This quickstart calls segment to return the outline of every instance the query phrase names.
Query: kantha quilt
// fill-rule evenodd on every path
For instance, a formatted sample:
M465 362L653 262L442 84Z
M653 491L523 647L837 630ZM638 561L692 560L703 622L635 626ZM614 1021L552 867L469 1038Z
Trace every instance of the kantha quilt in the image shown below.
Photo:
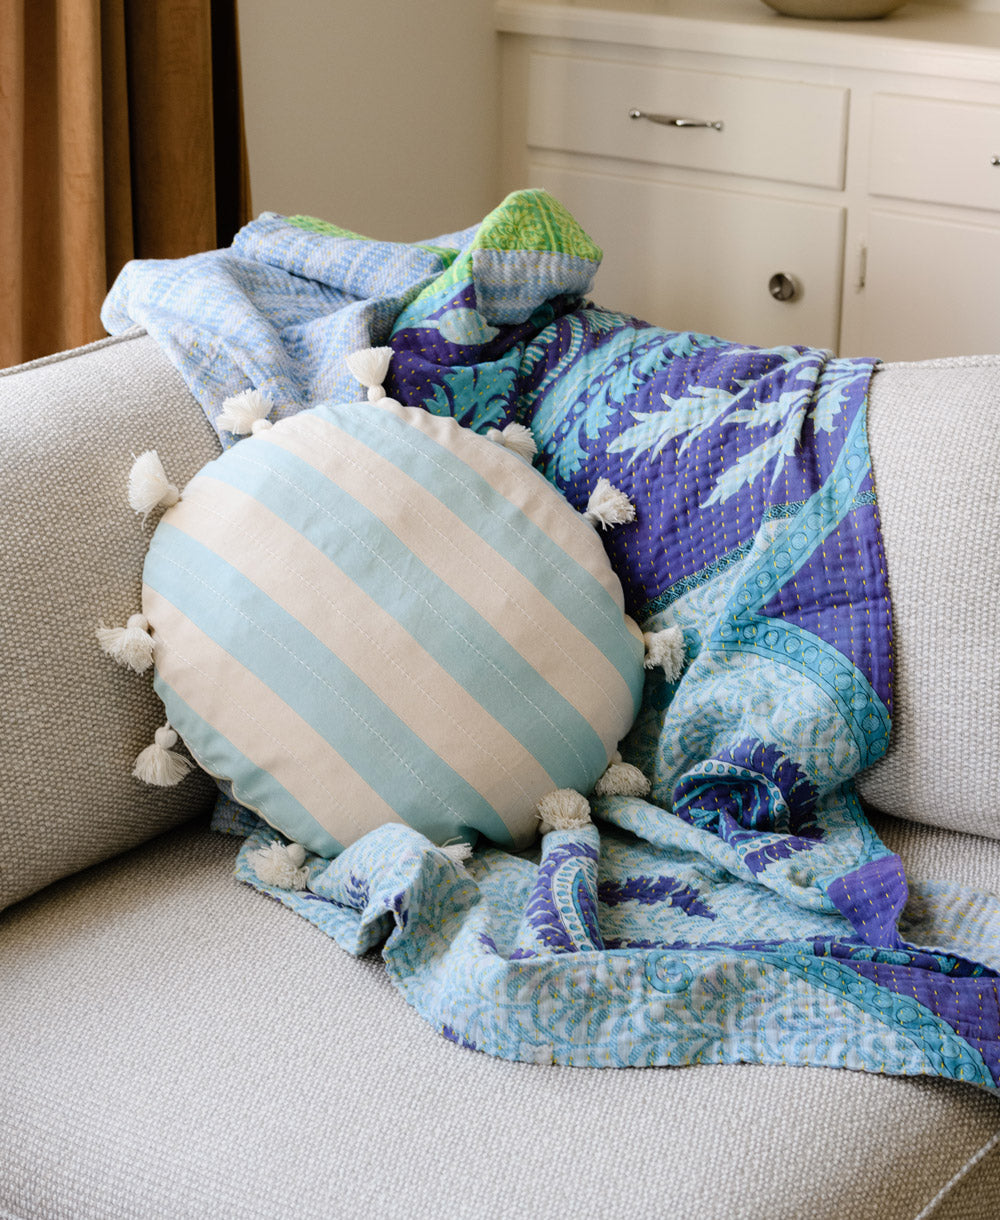
M629 494L637 519L605 538L630 611L646 631L680 627L687 660L677 682L650 671L640 713L620 752L652 781L648 797L593 797L593 825L548 833L534 851L515 855L483 842L461 863L406 826L375 829L332 860L308 858L309 885L299 892L262 886L250 860L276 833L223 795L215 824L246 835L236 871L358 954L380 948L391 977L410 1003L445 1036L466 1047L521 1061L607 1067L747 1061L839 1066L891 1074L930 1074L1000 1089L1000 899L941 881L909 887L900 860L878 840L855 795L853 776L883 755L890 732L892 677L891 609L865 425L871 364L801 347L755 348L650 326L584 300L601 254L570 216L544 192L518 192L474 229L413 246L374 242L311 218L264 216L241 232L231 249L184 260L129 264L107 299L103 320L112 333L139 322L162 343L213 420L224 397L252 386L267 391L279 417L332 397L354 399L341 356L364 345L388 343L394 351L389 393L480 430L516 421L531 427L540 451L535 465L579 508L601 476Z

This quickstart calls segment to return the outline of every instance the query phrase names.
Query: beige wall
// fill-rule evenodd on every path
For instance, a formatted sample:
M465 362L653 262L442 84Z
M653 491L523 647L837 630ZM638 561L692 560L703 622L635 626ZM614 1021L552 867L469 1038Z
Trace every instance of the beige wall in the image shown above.
M245 110L254 211L314 214L370 236L394 240L418 240L474 224L498 201L496 115L497 66L490 0L239 0Z

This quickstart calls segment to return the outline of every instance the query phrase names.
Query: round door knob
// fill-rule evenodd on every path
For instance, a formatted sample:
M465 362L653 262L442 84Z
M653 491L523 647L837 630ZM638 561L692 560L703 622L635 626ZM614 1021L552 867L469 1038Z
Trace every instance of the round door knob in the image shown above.
M770 278L768 285L768 289L772 297L780 301L788 301L793 299L799 294L799 286L793 278L783 273L777 273Z

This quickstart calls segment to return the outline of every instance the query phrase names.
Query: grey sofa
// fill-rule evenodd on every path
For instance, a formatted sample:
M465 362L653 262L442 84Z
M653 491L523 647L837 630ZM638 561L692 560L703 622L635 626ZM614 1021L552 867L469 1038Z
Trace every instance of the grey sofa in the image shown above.
M107 664L92 641L95 623L122 621L135 606L147 537L121 495L133 454L155 443L178 482L215 454L216 442L197 405L151 339L138 331L0 374L0 908L0 1164L0 1216L25 1220L212 1217L698 1217L707 1220L983 1220L1000 1216L1000 1099L964 1085L833 1070L748 1065L605 1071L510 1064L453 1046L421 1021L388 982L377 954L355 961L317 930L233 879L238 841L207 829L214 789L204 778L156 793L129 778L131 761L161 720L150 686ZM1000 893L1000 770L996 628L1000 362L989 358L884 366L873 379L870 434L895 608L896 716L890 753L860 783L877 830L915 878L951 880Z

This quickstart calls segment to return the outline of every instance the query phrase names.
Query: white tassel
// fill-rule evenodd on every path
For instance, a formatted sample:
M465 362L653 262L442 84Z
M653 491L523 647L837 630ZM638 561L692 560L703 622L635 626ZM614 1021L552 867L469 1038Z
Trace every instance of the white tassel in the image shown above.
M651 782L635 765L623 762L620 753L615 752L607 768L594 787L594 795L598 796L617 795L637 797L647 797L651 789Z
M393 353L392 347L377 347L359 350L346 356L345 361L352 375L364 386L368 388L368 401L377 402L386 397L383 385Z
M260 430L259 424L265 421L274 404L261 391L252 388L225 399L216 421L217 427L237 435L246 435Z
M192 768L192 764L184 757L174 752L172 748L179 741L176 732L167 724L155 731L154 743L144 749L136 758L133 773L134 777L150 785L165 787L176 786Z
M662 667L669 681L677 681L681 675L685 659L685 646L683 633L680 628L674 626L655 633L643 632L643 638L646 650L644 665L647 669Z
M440 850L452 860L457 863L461 864L470 858L473 852L472 845L466 842L457 842L443 845Z
M530 429L520 423L512 422L502 429L490 428L486 434L487 439L500 444L528 462L532 461L537 454L537 445Z
M607 478L601 477L589 498L587 508L583 515L592 525L605 529L611 526L628 523L635 519L635 508L626 495L621 491L613 486Z
M155 450L148 450L136 458L131 469L128 482L128 500L135 512L143 514L144 520L156 507L169 507L177 503L180 497L177 487L168 480L158 454Z
M152 665L154 642L149 632L150 624L143 614L135 614L129 617L125 627L98 627L96 634L101 649L118 663L138 673L143 673Z
M284 844L278 841L274 841L266 847L250 853L248 859L259 880L265 885L288 890L302 890L306 888L309 872L308 868L303 867L306 854L305 849L298 843Z
M575 829L591 824L589 803L583 795L572 789L560 789L547 794L538 802L537 811L540 824L540 831L543 835L552 830Z

